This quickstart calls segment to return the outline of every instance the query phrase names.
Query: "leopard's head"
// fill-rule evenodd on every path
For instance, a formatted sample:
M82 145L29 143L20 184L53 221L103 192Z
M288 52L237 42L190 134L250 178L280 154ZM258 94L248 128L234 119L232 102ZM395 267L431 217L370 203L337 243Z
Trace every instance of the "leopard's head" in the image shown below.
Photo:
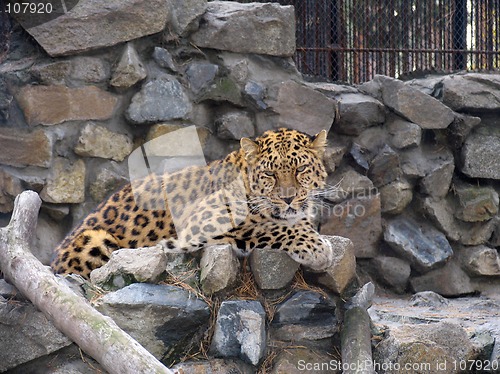
M295 220L307 215L313 205L312 203L314 192L324 187L327 174L322 161L327 135L325 130L312 137L299 131L281 128L277 131L268 131L254 141L247 138L241 139L241 147L248 165L249 206L252 211L277 220Z

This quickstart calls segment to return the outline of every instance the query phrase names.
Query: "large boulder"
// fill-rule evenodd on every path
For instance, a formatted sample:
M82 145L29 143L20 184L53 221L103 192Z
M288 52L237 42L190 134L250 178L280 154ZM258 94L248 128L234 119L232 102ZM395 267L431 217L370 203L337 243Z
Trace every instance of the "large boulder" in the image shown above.
M0 345L1 349L0 372L3 372L18 365L48 354L71 344L71 341L55 328L51 322L39 311L31 303L24 301L9 301L0 296Z
M233 52L265 54L276 56L292 56L295 52L295 19L293 7L289 6L283 6L273 3L256 3L246 4L228 1L213 1L208 3L207 12L204 14L200 29L191 35L191 40L197 47L209 48L229 51Z
M45 23L33 26L30 19L21 22L27 30L37 41L50 56L57 56L74 54L99 48L108 47L134 39L160 32L165 28L168 16L168 10L164 0L108 0L105 7L100 1L90 0L80 0L77 5L66 13Z
M474 111L488 111L500 109L500 76L492 74L486 74L468 73L470 74L449 76L443 80L443 102L453 110L469 112Z
M388 77L378 75L373 79L373 84L378 86L384 104L401 116L425 129L439 129L446 128L451 124L454 119L454 115L453 111L438 100L424 93L417 89L403 83L402 81Z
M206 303L189 292L179 287L141 283L136 283L119 290L105 295L96 307L100 312L110 317L117 323L119 327L126 331L158 359L162 359L171 350L179 349L185 351L186 346L194 335L209 322L210 310Z

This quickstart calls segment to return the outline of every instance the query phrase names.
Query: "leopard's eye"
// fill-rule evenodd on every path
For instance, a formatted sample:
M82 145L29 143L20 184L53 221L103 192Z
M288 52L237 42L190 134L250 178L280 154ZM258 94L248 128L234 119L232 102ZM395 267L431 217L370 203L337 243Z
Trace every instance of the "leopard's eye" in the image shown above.
M306 167L307 166L304 165L297 167L296 171L298 172L302 172L305 171Z
M276 174L272 171L266 171L262 172L265 173L263 174L269 177L274 177L275 175Z

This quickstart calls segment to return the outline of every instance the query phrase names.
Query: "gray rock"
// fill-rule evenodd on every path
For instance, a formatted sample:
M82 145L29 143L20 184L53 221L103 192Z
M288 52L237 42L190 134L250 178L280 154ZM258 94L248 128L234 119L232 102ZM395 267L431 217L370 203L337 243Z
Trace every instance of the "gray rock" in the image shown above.
M0 371L3 372L21 364L56 351L64 347L68 346L73 343L58 330L52 324L37 308L30 303L24 301L10 302L2 297L0 297L0 346L2 349L0 364Z
M43 201L51 203L82 203L85 199L85 188L86 168L83 160L77 160L72 164L66 159L60 157L54 160L54 165L49 178L45 186L40 193L40 196Z
M485 127L481 127L468 137L463 146L461 155L463 162L461 171L468 176L474 178L479 178L500 179L500 170L498 166L500 162L500 133L497 128Z
M168 10L163 0L146 1L142 0L111 0L106 2L106 7L102 7L99 2L92 0L82 0L70 11L50 21L27 29L48 54L52 56L68 55L110 46L162 31L165 27L168 15Z
M332 300L327 299L322 295L313 291L298 291L292 296L277 306L272 323L275 325L294 324L323 323L336 324L336 318L335 314L336 306Z
M258 110L264 110L268 108L268 106L264 100L266 96L266 88L262 85L252 81L250 81L245 84L244 89L244 98L254 107Z
M236 359L214 359L212 358L205 361L187 361L174 365L171 369L174 374L199 374L203 373L212 374L254 374L255 369L251 365Z
M395 374L401 372L394 367L414 366L422 369L409 369L404 371L413 374L425 372L430 373L444 372L449 373L455 373L459 371L453 367L453 363L472 359L476 356L473 347L464 329L458 325L446 322L415 325L410 324L390 329L388 337L375 346L374 355L375 362L390 369L381 372Z
M381 187L397 180L401 177L402 173L400 166L400 159L398 154L393 149L386 145L371 161L368 173L369 178L371 179L376 187Z
M378 256L370 261L370 262L374 269L373 273L374 273L378 280L394 289L397 293L402 293L406 290L411 272L410 264L404 260L396 257L382 256Z
M278 56L292 56L295 52L295 20L293 6L282 6L273 3L259 4L247 4L224 1L213 1L208 4L207 11L204 15L200 29L191 35L191 41L199 47L223 50L234 52L264 54ZM244 35L244 38L234 38L234 35Z
M69 346L52 353L31 361L27 363L16 367L8 371L9 374L18 374L37 373L43 374L47 373L54 374L87 374L106 373L105 369L91 357L85 354L75 343Z
M186 36L189 32L194 31L198 28L200 19L207 9L207 0L168 0L167 5L169 16L168 26L169 30L180 36Z
M472 130L476 127L481 123L481 118L477 117L460 114L457 113L453 122L448 128L448 141L450 145L453 149L457 151L461 150L462 146Z
M453 215L456 210L456 203L451 196L438 200L431 198L424 198L419 203L423 211L437 225L438 229L442 230L450 240L459 242L465 245L479 245L487 242L495 229L496 222L493 219L485 222L476 222L470 223L459 220Z
M459 111L497 110L500 108L500 76L492 74L486 74L468 73L470 74L449 76L443 80L443 103L447 105L454 110Z
M242 300L234 300L230 301L224 301L221 305L218 314L210 350L217 357L236 357L255 366L263 359L266 348L265 312L262 306L258 301Z
M365 130L357 137L352 141L351 154L357 163L367 171L370 163L389 142L387 130L382 126L375 126L377 127L372 127Z
M350 239L338 236L324 236L332 245L334 257L334 261L331 267L326 270L325 272L318 275L317 280L320 284L324 285L337 294L342 295L347 289L356 276L356 262L353 243Z
M346 309L360 308L365 310L369 309L372 305L373 300L375 292L375 287L372 282L368 282L361 287L351 299L346 306Z
M115 292L109 293L100 299L96 308L102 313L112 318L121 328L127 332L157 358L162 359L169 353L178 349L185 353L189 341L200 329L208 323L210 312L208 305L189 292L179 287L141 283L136 283Z
M462 221L471 222L479 222L488 220L494 217L498 213L499 197L497 192L491 187L480 187L463 183L454 183L454 190L458 198L459 203L455 212L455 216Z
M105 166L101 169L97 171L95 176L89 187L89 191L90 195L95 202L100 202L102 201L120 186L124 185L128 182L127 178L123 174L123 172L119 170L118 164L111 162L110 164Z
M339 204L329 207L320 230L321 234L326 235L335 235L349 238L354 243L354 253L357 258L371 258L377 255L378 249L378 243L382 233L381 215L380 194L364 193L358 190L359 197L351 198Z
M249 112L225 108L216 114L215 120L215 124L217 127L217 134L219 138L224 139L238 140L244 137L248 137L252 138L256 135L253 120Z
M176 78L168 75L162 75L156 79L148 82L142 87L141 91L135 94L129 107L126 112L127 118L132 122L138 124L166 121L174 119L181 119L186 118L192 109L192 105L183 88Z
M256 249L252 251L249 259L250 265L256 282L259 288L266 290L273 290L285 288L293 279L295 274L300 265L285 253L287 252L268 249Z
M127 43L127 44L120 60L114 71L110 84L112 86L119 89L127 89L139 82L143 80L147 77L147 71L144 66L137 53L137 52L132 43Z
M159 47L155 47L153 53L153 58L157 65L161 67L169 70L172 72L177 72L178 70L176 65L171 54L170 53L167 49Z
M424 129L438 129L447 128L454 119L454 114L452 110L434 98L410 86L406 85L401 81L391 78L383 76L377 76L373 79L380 82L381 91L383 103L406 119L418 125Z
M496 276L500 275L500 257L496 249L481 245L482 246L461 247L458 252L459 258L465 270L472 276Z
M102 126L97 125L93 123L87 123L80 132L80 135L74 150L76 154L85 157L95 157L107 159L111 159L115 161L122 161L133 151L133 144L129 136L113 132Z
M385 120L385 107L381 102L367 95L347 93L348 94L341 94L337 99L339 103L339 119L335 126L338 133L349 135L359 135L364 130L369 127L383 123Z
M449 305L449 301L442 296L435 292L431 291L422 291L414 294L410 300L410 305L420 307L427 307L440 308Z
M469 276L464 272L456 261L451 260L443 267L429 272L423 275L411 279L410 284L415 292L428 291L433 291L443 296L459 296L473 293L475 291L472 285L471 285Z
M387 130L391 137L391 143L396 149L401 149L418 146L420 145L422 134L422 128L414 123L410 122L398 117L394 116L386 123Z
M437 98L440 97L440 93L442 90L442 83L445 77L431 75L424 78L413 79L404 83L426 94Z
M90 278L93 283L107 290L114 290L122 288L134 283L156 283L165 272L167 264L167 260L166 255L160 246L154 247L131 249L124 248L111 253L110 260L103 266L92 271Z
M405 179L401 180L397 180L388 184L384 186L379 189L381 204L381 212L389 214L401 214L404 210L412 200L413 196L412 185Z
M418 223L410 217L399 217L393 219L388 222L384 232L384 240L396 251L411 262L414 267L420 271L425 272L438 267L443 264L453 255L453 251L445 235L440 232L430 225L424 222Z
M235 284L239 271L239 262L231 245L222 245L218 246L210 246L204 249L200 263L201 272L200 279L202 290L205 294L212 294L226 290Z
M442 176L442 186L436 186L434 178L439 175L439 172L447 171L450 167L445 165L454 165L453 155L449 150L439 146L426 146L400 151L401 164L401 168L405 176L412 178L422 178L429 177L425 184L429 189L430 187L435 194L437 188L441 191L449 188L451 180L448 175Z
M425 176L420 180L419 184L421 188L421 191L433 197L438 198L446 196L448 194L453 176L453 174L455 167L453 160L447 159L435 165L435 168L429 170Z
M324 197L329 201L338 203L350 198L366 198L374 187L372 181L367 177L359 173L349 166L342 165L335 173L335 174L328 177L328 185L332 187Z
M54 255L54 250L62 241L65 236L66 232L65 228L60 223L54 221L45 215L41 214L38 218L36 230L36 243L31 250L34 256L45 265L49 265Z
M323 321L326 323L306 324L287 324L272 327L270 335L273 340L281 342L290 342L295 345L297 344L304 346L316 346L323 347L331 344L328 340L338 333L339 329L338 324L327 322L329 321Z
M279 116L278 127L286 127L314 135L324 129L329 131L335 119L336 108L336 102L317 91L311 88L293 81L287 81L280 84L275 100L269 99L267 102Z
M185 73L189 83L189 86L193 93L198 94L202 91L207 89L214 80L219 70L218 65L213 64L206 62L193 62L187 66Z

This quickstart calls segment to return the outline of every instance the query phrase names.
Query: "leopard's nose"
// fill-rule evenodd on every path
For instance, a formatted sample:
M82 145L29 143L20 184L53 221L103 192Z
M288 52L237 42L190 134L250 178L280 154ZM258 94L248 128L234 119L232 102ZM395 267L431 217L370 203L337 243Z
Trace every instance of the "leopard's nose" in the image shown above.
M282 200L289 205L291 204L294 198L295 197L283 197Z

